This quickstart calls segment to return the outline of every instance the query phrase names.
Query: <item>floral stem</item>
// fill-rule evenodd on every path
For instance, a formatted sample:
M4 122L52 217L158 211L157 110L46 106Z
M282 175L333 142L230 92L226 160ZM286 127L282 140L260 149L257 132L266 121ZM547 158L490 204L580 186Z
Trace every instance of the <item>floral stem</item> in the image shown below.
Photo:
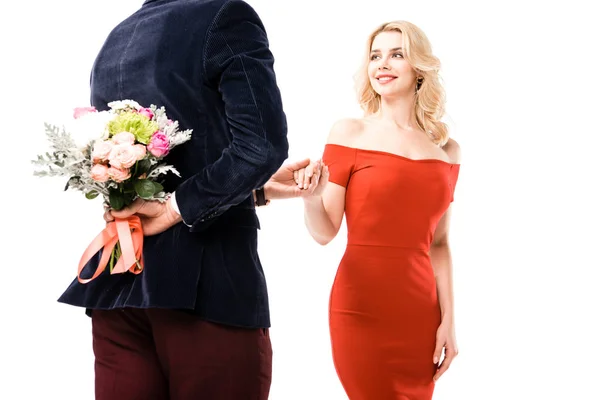
M110 260L109 263L109 269L110 273L112 273L114 265L115 259L115 257L116 247L112 249L111 254Z
M117 262L121 255L120 243L118 242L117 242L111 253L111 256L109 265L109 269L111 273L112 273L115 263Z

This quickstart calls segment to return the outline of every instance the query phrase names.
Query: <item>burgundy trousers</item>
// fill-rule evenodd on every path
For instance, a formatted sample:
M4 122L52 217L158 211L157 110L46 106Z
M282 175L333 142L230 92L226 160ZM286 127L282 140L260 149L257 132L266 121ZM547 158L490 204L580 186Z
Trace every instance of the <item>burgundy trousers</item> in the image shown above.
M272 356L271 343L267 329L245 329L216 324L201 320L195 316L181 311L161 309L122 309L116 310L93 310L92 315L93 348L95 356L95 393L98 400L267 400L271 384Z

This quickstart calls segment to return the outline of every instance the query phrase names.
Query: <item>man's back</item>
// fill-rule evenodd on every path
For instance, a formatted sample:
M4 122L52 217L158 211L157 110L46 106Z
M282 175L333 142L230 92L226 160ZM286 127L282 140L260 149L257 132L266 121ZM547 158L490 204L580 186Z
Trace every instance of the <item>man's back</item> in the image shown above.
M273 60L262 23L250 6L238 0L149 0L135 13L117 26L108 37L94 64L91 79L92 105L104 110L112 100L131 99L145 106L152 104L165 107L169 116L178 121L182 129L192 129L192 140L175 148L165 161L181 172L181 177L170 174L164 184L166 192L176 191L176 200L185 224L178 224L158 235L144 238L144 272L138 276L127 274L117 276L104 274L85 286L74 281L59 301L92 309L109 309L121 307L193 309L207 320L245 327L266 327L270 326L266 285L256 248L258 221L250 191L263 184L287 157L286 121L273 70ZM98 257L87 266L95 268Z

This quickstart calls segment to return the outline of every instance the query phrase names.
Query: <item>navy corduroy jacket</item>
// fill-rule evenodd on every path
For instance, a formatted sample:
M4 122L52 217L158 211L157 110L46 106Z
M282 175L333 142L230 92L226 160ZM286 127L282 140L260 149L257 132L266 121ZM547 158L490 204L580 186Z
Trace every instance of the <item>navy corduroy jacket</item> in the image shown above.
M176 200L184 221L159 235L144 237L144 271L137 276L130 273L111 275L107 271L90 283L81 284L75 279L58 301L92 310L127 307L146 308L156 307L189 310L210 321L245 327L259 328L270 327L268 297L265 277L257 252L257 231L259 224L254 207L252 190L263 185L288 156L287 125L265 28L253 8L242 0L147 0L141 8L114 28L107 38L94 63L91 76L91 104L100 110L107 109L107 102L131 98L146 107L152 104L165 107L170 118L179 121L181 129L192 129L192 139L172 150L165 160L181 173L181 178L170 173L163 185L167 191L176 191ZM85 268L82 277L90 276L100 257L99 253Z

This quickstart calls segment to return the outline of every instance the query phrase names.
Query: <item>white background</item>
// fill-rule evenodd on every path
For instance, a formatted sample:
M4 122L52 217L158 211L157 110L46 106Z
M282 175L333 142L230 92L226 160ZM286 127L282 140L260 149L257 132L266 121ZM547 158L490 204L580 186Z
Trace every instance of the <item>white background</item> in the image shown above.
M451 133L463 149L463 164L455 198L452 237L455 272L456 321L460 355L436 388L435 400L600 399L598 330L599 227L598 163L600 91L597 16L586 1L507 1L499 2L370 0L361 2L250 0L262 17L269 34L289 124L290 159L319 156L331 124L339 118L360 115L354 96L352 76L357 69L367 35L381 22L401 18L415 23L427 33L442 64ZM79 192L62 192L64 182L34 178L29 160L47 148L42 123L89 102L89 71L96 54L111 28L141 5L142 0L87 1L59 0L3 3L0 19L2 132L0 150L2 169L2 262L0 268L0 399L93 399L93 372L90 321L81 310L55 302L72 279L82 251L103 226L101 203L86 201ZM288 200L261 210L260 253L269 283L273 326L274 368L271 400L345 399L331 361L327 321L328 294L345 244L345 230L326 248L315 244L304 229L301 200Z

